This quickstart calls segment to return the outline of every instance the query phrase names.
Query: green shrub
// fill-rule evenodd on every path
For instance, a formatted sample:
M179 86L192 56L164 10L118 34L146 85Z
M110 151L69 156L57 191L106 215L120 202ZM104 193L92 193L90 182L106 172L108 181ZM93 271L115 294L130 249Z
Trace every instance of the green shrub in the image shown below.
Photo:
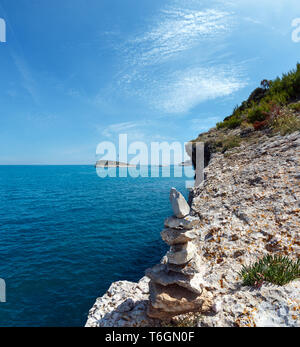
M282 106L286 105L289 99L289 96L287 92L282 91L281 93L275 94L271 97L271 102L273 102Z
M225 128L225 123L224 125L225 122L226 121L222 122L218 122L216 125L217 129L220 129Z
M224 128L228 129L232 129L236 128L241 125L242 121L243 121L240 117L236 116L233 116L220 123L217 123L217 128L220 129Z
M268 94L268 90L265 89L267 88L262 88L258 87L260 88L256 88L251 94L246 102L246 105L249 107L252 103L259 104L262 99Z
M248 267L243 266L242 271L239 273L243 280L243 285L248 286L260 287L263 282L269 282L278 285L283 285L288 283L300 277L300 258L296 261L291 260L287 257L279 255L271 256L273 255L267 255L254 264Z
M264 85L264 88L256 88L251 94L247 100L243 102L240 106L236 106L231 116L225 118L224 121L217 124L218 129L226 128L229 129L233 129L239 126L243 120L243 114L247 115L247 119L250 123L261 122L267 118L270 111L270 105L277 105L284 106L292 101L300 98L300 64L298 63L295 69L292 70L286 74L283 74L281 78L279 77L272 81L262 81L268 83Z
M281 97L285 97L286 101L296 99L300 94L300 64L298 63L296 67L296 68L285 74L283 74L281 78L277 78L273 81L270 82L270 86L269 93L273 98L277 95L281 95Z
M268 116L268 114L270 111L270 107L268 104L264 103L261 103L263 104L251 106L253 107L248 110L247 120L252 124L258 121L260 122L265 120Z

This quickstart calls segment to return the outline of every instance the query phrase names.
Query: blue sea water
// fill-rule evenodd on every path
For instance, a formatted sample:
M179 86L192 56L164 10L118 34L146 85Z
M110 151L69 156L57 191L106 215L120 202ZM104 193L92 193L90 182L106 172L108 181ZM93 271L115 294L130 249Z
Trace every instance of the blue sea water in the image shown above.
M168 249L160 237L164 219L172 213L169 201L169 191L172 186L177 187L187 198L188 192L185 187L186 177L152 178L139 177L113 178L99 178L93 166L0 166L0 277L6 281L7 303L0 303L0 326L81 326L85 324L88 312L97 297L103 295L113 281L121 280L138 281L144 274L144 270L158 262Z

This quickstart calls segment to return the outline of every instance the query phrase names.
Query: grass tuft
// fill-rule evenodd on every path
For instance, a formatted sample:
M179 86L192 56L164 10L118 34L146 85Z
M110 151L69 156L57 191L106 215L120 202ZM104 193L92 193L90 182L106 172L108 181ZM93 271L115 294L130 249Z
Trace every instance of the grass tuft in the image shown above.
M296 261L291 260L287 257L279 255L266 255L256 263L246 267L244 265L240 273L243 280L243 285L248 286L253 286L258 288L265 282L269 282L281 286L286 284L300 277L300 258Z

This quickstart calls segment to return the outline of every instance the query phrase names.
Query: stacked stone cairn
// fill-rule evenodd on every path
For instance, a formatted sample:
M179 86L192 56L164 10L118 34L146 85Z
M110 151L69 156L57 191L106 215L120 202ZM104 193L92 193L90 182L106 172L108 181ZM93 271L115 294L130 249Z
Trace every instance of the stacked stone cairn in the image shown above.
M163 319L171 318L180 314L191 312L202 312L210 310L212 305L210 293L206 291L201 282L201 259L197 252L197 248L194 243L199 236L199 219L190 215L190 207L181 193L172 187L170 194L170 200L174 214L174 216L167 218L165 222L165 229L161 233L162 239L170 246L170 250L163 259L161 263L146 271L146 275L150 278L149 288L150 292L148 312L148 316L152 318Z

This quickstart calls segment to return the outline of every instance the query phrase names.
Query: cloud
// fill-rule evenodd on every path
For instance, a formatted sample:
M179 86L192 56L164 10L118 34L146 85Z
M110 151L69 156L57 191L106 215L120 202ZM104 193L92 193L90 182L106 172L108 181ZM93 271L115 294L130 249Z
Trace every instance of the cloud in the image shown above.
M146 32L139 35L134 39L130 39L126 41L124 51L128 54L127 58L131 65L146 66L161 63L183 52L196 46L203 40L211 39L217 36L229 31L232 24L231 13L214 9L200 10L176 7L170 7L162 9L158 17Z
M222 0L223 8L225 8L229 11L233 11L240 20L245 20L264 27L264 30L270 31L274 31L278 34L287 34L290 29L290 19L298 14L300 9L300 4L299 0L262 0L258 1L248 0Z
M145 125L145 122L143 121L141 122L124 122L112 124L103 129L100 128L101 134L103 136L107 138L111 138L113 136L118 135L123 133L123 134L127 133L133 129L135 129L144 125Z
M23 86L31 96L33 100L34 100L36 104L39 104L39 99L38 88L35 80L32 75L31 71L25 60L18 55L13 52L11 53L12 57L15 64L22 78L22 82Z
M104 128L100 127L98 128L102 136L107 139L114 139L121 134L127 134L128 140L129 142L136 141L150 142L153 141L173 141L176 139L169 136L165 136L159 135L163 123L157 121L151 120L140 120L142 121L123 122L111 124Z
M199 104L203 102L221 97L229 96L240 89L247 85L247 81L243 77L242 69L234 66L226 65L212 67L192 67L176 71L163 77L157 82L152 82L151 88L143 90L137 88L135 93L150 103L149 107L151 106L157 110L166 114L177 114L186 113Z
M119 72L114 81L118 89L125 97L133 98L146 104L148 109L167 115L172 114L185 114L201 102L230 95L246 85L241 72L231 64L224 65L224 59L229 58L231 52L227 49L225 36L232 31L236 19L233 12L227 11L218 6L212 7L215 2L209 4L207 8L197 2L176 1L175 4L163 7L155 17L151 19L141 32L135 34L135 38L128 38L119 50L122 54L122 63ZM111 90L116 89L111 85Z
M230 95L246 85L246 83L241 80L238 73L235 69L225 66L227 67L207 68L194 68L185 70L176 75L171 83L169 89L158 102L158 106L163 109L167 113L178 113L187 112L200 103L209 100Z

